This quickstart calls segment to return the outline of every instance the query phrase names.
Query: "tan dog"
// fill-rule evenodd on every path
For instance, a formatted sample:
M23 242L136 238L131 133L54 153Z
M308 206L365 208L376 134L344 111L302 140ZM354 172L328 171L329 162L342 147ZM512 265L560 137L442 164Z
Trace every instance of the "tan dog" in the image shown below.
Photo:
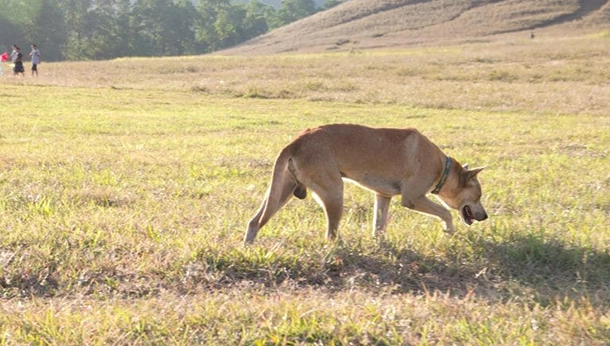
M301 199L306 197L306 190L310 188L325 211L327 222L326 238L336 240L338 226L343 210L343 179L348 179L376 193L373 235L378 236L384 231L391 198L396 195L402 195L402 205L410 209L442 219L445 231L451 232L455 230L450 211L427 198L428 193L436 194L445 205L458 211L463 221L470 226L474 220L482 221L488 217L480 201L482 192L476 175L484 168L469 170L454 159L447 156L426 137L415 129L372 128L348 124L335 124L305 130L281 151L275 162L271 183L259 211L250 221L244 238L245 243L252 243L258 232L269 220L293 195Z

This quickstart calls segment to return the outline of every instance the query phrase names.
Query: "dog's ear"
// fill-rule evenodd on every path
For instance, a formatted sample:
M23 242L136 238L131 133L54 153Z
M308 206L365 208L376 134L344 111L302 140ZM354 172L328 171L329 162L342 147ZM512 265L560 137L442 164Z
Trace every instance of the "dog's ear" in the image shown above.
M467 172L468 176L467 174L469 180L472 179L474 179L482 170L486 168L484 165L483 167L473 168L475 169L469 170Z

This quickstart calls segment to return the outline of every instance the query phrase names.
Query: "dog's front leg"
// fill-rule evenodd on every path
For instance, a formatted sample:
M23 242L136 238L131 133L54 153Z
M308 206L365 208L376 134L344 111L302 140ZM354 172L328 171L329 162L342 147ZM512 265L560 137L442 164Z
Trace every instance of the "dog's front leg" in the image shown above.
M455 229L452 221L452 217L450 211L438 204L432 201L425 196L421 196L413 200L407 198L403 195L402 201L402 205L410 209L429 215L434 216L438 218L442 221L443 225L443 230L448 233L454 233Z
M391 200L391 197L383 196L385 195L376 194L375 204L374 208L375 212L374 213L373 236L376 238L381 238L385 230L388 218L388 212Z

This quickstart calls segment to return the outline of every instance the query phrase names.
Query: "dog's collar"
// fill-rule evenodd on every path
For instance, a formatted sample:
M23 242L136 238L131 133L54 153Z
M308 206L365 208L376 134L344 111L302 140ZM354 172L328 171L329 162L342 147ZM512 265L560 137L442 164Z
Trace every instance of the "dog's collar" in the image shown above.
M451 158L448 156L446 156L446 160L444 170L442 175L438 183L435 188L431 193L434 194L438 194L447 180L450 170L452 162Z

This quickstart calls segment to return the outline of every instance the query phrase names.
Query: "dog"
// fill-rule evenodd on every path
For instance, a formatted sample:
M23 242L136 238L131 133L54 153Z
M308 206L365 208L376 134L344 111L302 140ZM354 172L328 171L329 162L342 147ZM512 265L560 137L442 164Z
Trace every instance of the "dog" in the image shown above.
M305 130L281 150L275 161L270 185L260 208L256 214L249 222L244 240L245 245L254 241L261 227L294 196L300 199L306 198L308 189L312 191L315 199L323 207L327 220L326 239L335 241L343 208L344 180L351 181L375 193L373 232L374 237L381 237L387 224L389 206L393 196L400 195L403 207L441 219L445 232L451 233L455 231L451 213L446 207L457 210L464 223L469 226L475 221L483 221L489 217L481 203L482 190L477 177L484 167L469 170L467 165L463 166L454 159L446 155L432 142L416 129L374 128L352 124L331 124ZM435 194L444 206L439 205L428 198L427 193Z

